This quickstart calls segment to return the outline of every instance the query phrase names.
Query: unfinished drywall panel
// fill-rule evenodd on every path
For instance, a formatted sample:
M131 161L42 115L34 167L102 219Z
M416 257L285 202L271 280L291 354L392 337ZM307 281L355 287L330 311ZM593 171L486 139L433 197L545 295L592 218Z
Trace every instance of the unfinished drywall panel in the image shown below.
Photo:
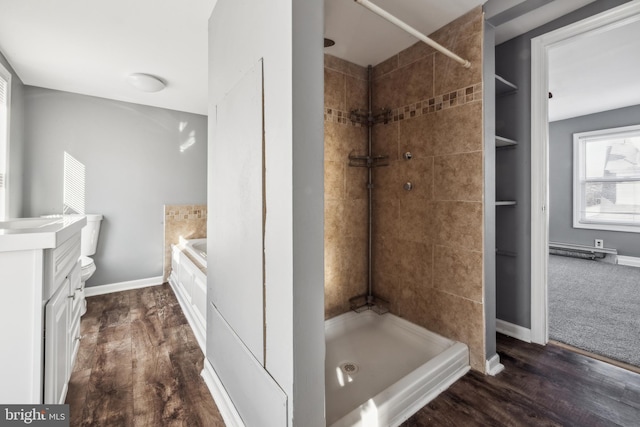
M208 229L210 258L226 247L234 247L238 239L248 238L263 245L263 259L244 263L246 257L236 252L208 271L208 312L207 361L218 375L241 419L270 414L269 399L259 398L243 386L226 387L225 383L267 376L280 388L287 401L287 425L324 426L323 225L323 153L322 102L322 3L281 0L267 3L254 0L218 0L209 23L209 124L210 130L208 166ZM238 168L236 154L255 155L255 135L248 141L242 138L245 112L216 116L216 109L259 60L263 65L263 124L262 167ZM263 315L260 322L254 312L248 315L250 326L240 319L243 315L229 312L233 306L238 311L251 309L243 307L245 294L233 289L246 277L256 278L263 274ZM236 198L248 198L247 205L255 207L262 202L262 228L254 227L256 218L243 209L219 209L219 215L214 215L215 206L237 203ZM225 340L237 350L252 354L256 363L249 363L245 357L231 360L224 354L227 350L216 345L225 333L232 333L238 340ZM239 184L248 179L252 182L262 179L261 195ZM261 333L263 340L263 357L258 356L254 339ZM218 316L216 303L222 294L227 312ZM237 141L230 147L218 147L227 143L217 136L221 128L225 137ZM240 150L237 144L249 144L254 149ZM268 398L273 398L277 388L271 387ZM256 297L251 286L252 300Z

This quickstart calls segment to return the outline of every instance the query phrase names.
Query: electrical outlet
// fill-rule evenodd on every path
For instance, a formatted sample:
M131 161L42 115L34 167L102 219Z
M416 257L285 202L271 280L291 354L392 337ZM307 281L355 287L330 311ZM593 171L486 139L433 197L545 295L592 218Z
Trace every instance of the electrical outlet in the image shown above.
M604 246L603 239L595 239L595 247L598 248L604 248Z

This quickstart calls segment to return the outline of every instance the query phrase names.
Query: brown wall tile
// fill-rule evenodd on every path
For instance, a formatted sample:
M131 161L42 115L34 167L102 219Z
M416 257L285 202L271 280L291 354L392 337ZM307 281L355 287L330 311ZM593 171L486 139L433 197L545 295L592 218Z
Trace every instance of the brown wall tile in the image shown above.
M367 143L367 129L362 127L356 127L349 124L345 125L325 121L324 125L325 133L325 144L324 151L325 161L347 162L349 153L353 152L359 154L365 154Z
M399 235L399 222L400 204L397 199L374 199L373 206L373 224L374 236L377 238L397 238Z
M478 151L482 151L483 147L483 127L482 104L478 102L473 103L437 112L433 115L431 133L434 155L439 155Z
M367 80L367 68L336 57L332 55L328 54L324 54L324 67L332 70L337 71L348 76L354 77L363 80Z
M430 55L433 55L436 51L435 49L423 42L420 41L406 49L402 51L398 54L398 66L401 67L409 64Z
M374 155L384 155L389 156L389 160L393 161L398 158L399 122L390 122L386 124L381 123L373 127L372 132L372 150Z
M368 177L367 168L361 167L355 167L346 165L346 198L351 199L364 199L368 197L367 184Z
M441 156L436 156L434 162L434 200L482 201L484 185L483 172L483 157L482 152L475 152Z
M430 330L450 338L469 345L471 368L481 372L485 372L484 329L484 309L483 304L433 289L425 289L423 293L425 302L424 311L420 317L413 321Z
M374 79L397 69L399 64L398 59L398 55L394 55L389 58L378 64L373 67L373 75Z
M397 252L395 257L397 261L395 269L397 273L399 281L403 287L407 287L421 291L423 288L432 286L433 259L433 249L431 243L426 243L398 240L399 245L395 248Z
M345 211L345 201L336 199L325 199L324 206L324 226L325 246L330 243L334 243L338 239L345 234L346 226L344 219Z
M429 114L405 120L399 122L399 152L403 153L408 151L412 153L415 158L421 158L435 155L434 144L434 139L441 136L435 133L436 127L440 128L444 128L444 124L437 124L438 117L434 114ZM439 132L444 134L444 131Z
M467 250L483 251L483 221L482 202L476 202L438 201L434 203L434 217L436 233L436 241L440 244L445 246L466 248Z
M373 99L373 104L375 108L395 108L426 99L434 96L433 75L434 77L434 60L433 56L428 56L384 75L375 80Z
M474 251L470 251L460 248L453 248L445 246L436 245L434 249L434 274L433 285L436 289L481 303L483 300L483 257L482 252Z
M349 76L346 76L346 112L350 112L358 109L368 111L368 86L367 81Z
M345 87L346 83L345 75L336 71L324 68L324 98L325 96L324 104L325 108L331 108L344 111L346 107L345 101L346 97Z
M325 192L324 190L325 201L330 200L342 200L345 196L345 162L331 161L324 161L324 180Z
M397 236L403 240L427 243L433 242L437 235L436 224L434 224L434 203L423 199L418 199L402 198L399 202L399 213L396 219L398 232Z
M396 167L397 173L396 172L397 181L395 187L399 197L409 199L420 199L433 200L434 167L434 157L428 157L426 158L413 158L409 160L399 160ZM411 183L413 187L409 192L403 187L407 183Z
M366 239L349 237L340 235L330 238L325 237L325 319L349 311L349 298L365 293L367 287L366 276L367 268L366 249L367 243Z
M428 37L451 50L452 45L456 39L467 37L483 32L483 24L484 26L482 7L478 6L464 15L439 29Z
M466 68L457 62L441 53L435 53L435 77L434 82L436 94L442 94L456 90L459 88L471 85L482 80L482 34L478 33L469 37L461 38L456 39L451 50L461 57L471 62L470 68Z
M344 213L341 219L345 225L343 230L344 236L359 238L363 240L368 239L368 204L366 199L356 199L354 200L345 200L345 206Z

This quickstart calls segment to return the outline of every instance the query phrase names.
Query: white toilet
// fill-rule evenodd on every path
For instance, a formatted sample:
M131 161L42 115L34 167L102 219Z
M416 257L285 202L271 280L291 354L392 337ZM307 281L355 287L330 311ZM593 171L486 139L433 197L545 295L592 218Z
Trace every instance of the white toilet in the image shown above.
M84 295L85 282L93 275L96 270L94 260L89 257L96 253L98 238L100 230L100 226L103 216L99 214L86 214L87 224L81 229L81 254L80 258L81 268L81 286L82 290L80 292L83 303L82 315L86 312L86 302Z

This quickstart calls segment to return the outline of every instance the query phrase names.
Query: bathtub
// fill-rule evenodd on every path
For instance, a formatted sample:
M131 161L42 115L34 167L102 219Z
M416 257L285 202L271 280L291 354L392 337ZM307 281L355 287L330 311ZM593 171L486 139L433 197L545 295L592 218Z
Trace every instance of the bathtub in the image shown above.
M207 264L206 238L189 240L181 239L178 245L171 245L171 272L168 279L169 283L173 290L185 316L202 350L206 355L206 310L207 288L206 268Z
M203 267L207 267L207 238L202 238L200 239L193 239L189 240L181 239L181 243L183 244L184 248L188 253L194 257L196 261L200 263Z
M461 377L469 371L469 353L466 345L445 338L391 314L379 315L370 310L360 313L350 312L325 321L326 354L325 363L326 415L327 426L337 427L352 426L398 426Z

